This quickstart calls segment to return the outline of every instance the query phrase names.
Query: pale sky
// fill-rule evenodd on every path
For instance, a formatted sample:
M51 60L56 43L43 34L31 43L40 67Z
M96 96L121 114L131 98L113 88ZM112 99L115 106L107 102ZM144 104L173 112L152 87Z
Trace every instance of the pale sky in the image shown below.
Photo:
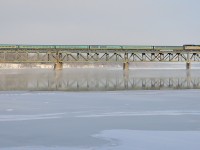
M96 44L103 45L101 44L134 45L172 45L195 44L200 44L200 0L0 0L0 43L3 44L82 44Z

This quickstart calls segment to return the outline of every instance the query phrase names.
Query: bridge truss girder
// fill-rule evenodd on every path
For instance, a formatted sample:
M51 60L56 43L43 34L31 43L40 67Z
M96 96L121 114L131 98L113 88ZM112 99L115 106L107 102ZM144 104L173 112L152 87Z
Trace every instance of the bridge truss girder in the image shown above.
M20 50L2 50L0 53L0 63L51 63L60 62L64 63L71 62L200 62L200 51L158 51L138 50L131 50L127 51L111 50L107 51L103 50L87 50L89 51L83 50L30 50L23 49L25 50L18 49Z

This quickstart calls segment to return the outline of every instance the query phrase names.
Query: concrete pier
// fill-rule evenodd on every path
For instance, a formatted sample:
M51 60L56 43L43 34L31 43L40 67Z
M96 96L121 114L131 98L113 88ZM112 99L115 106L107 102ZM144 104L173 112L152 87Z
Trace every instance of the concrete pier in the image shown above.
M129 62L124 62L123 65L123 69L124 71L128 71L129 69Z
M62 70L63 68L63 63L62 62L58 62L54 64L54 70Z
M191 69L191 63L190 62L186 62L186 68L187 70Z

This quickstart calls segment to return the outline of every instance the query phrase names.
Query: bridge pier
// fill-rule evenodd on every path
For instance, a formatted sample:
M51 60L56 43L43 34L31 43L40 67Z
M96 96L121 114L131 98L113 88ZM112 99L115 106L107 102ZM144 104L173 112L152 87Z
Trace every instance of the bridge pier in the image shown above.
M191 63L190 62L186 62L186 68L187 70L191 69Z
M62 70L63 68L63 63L62 62L58 62L54 64L54 70Z
M128 71L129 69L129 62L124 62L123 65L123 69L124 71Z
M188 51L187 55L186 68L187 70L191 69L191 64L190 57L190 53Z

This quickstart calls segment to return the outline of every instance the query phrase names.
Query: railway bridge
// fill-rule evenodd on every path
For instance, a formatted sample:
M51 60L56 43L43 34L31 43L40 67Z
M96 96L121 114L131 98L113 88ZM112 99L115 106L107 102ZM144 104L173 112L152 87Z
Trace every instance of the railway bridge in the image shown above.
M118 62L123 63L123 69L128 71L129 67L129 63L136 62L186 62L186 69L191 69L191 62L200 62L200 45L194 45L172 46L142 46L120 45L10 45L0 44L0 63L41 63L45 64L50 63L54 63L55 70L62 69L63 63L78 62L94 62L92 63L99 62L108 62L106 63Z

